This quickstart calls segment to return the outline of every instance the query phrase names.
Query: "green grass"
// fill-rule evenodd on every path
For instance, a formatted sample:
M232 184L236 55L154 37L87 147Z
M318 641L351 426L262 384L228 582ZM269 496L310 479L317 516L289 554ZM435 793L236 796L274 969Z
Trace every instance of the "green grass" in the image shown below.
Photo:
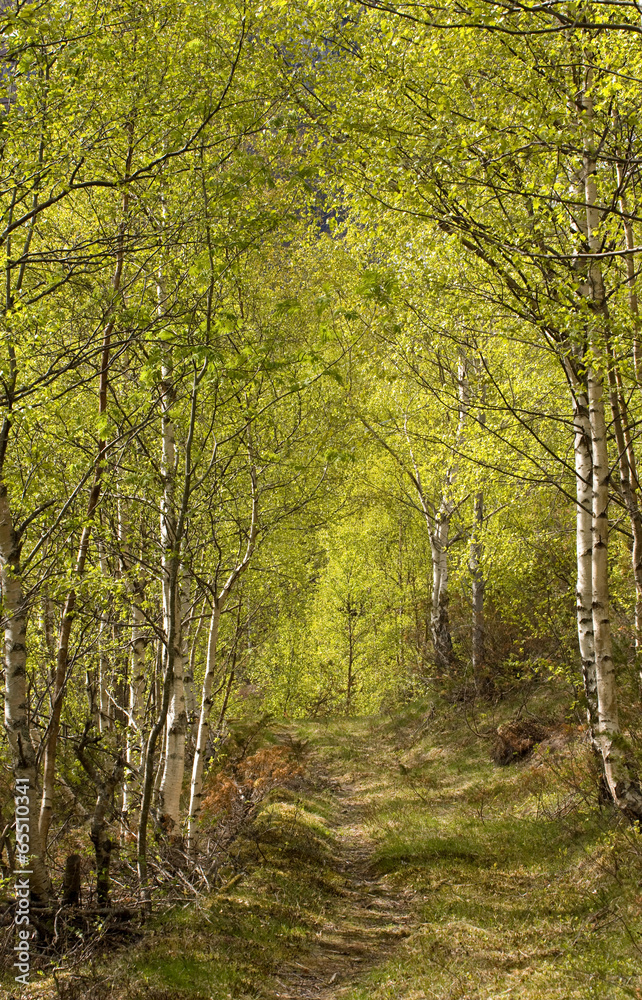
M287 792L282 796L272 793L264 805L253 828L252 839L241 845L239 863L244 861L251 870L249 875L229 894L214 893L204 906L166 916L156 924L155 940L127 957L130 981L136 984L143 978L150 988L175 987L177 996L220 1000L275 996L277 969L295 957L308 938L315 934L334 896L335 874L328 863L334 836L321 812L332 813L329 804L316 797L293 796Z
M414 705L389 717L297 724L297 736L310 740L312 781L297 790L273 790L265 800L252 830L236 846L236 866L247 873L234 889L155 920L141 944L122 952L95 971L93 988L68 992L68 997L198 1000L272 1000L287 988L295 995L296 969L306 968L327 984L332 968L341 975L321 996L339 1000L617 1000L642 999L642 924L641 919L642 837L625 826L610 809L599 810L594 769L587 751L570 728L552 752L503 768L490 762L490 735L475 735L460 708L435 698L433 715L426 724L427 705ZM375 932L365 913L374 885L379 895L410 912L407 936ZM342 822L352 843L359 846L368 881L358 892L338 862ZM345 940L361 943L361 966L338 956ZM485 724L488 731L517 710L507 700ZM543 690L530 706L534 712L551 703L551 692ZM344 790L342 798L314 773L327 775ZM56 996L50 983L32 991L32 996Z
M351 747L357 756L365 754L378 770L378 782L370 781L368 832L374 845L374 865L392 885L414 890L417 919L414 933L394 954L366 975L363 982L340 994L347 1000L414 1000L434 997L440 1000L492 1000L496 997L553 1000L593 997L608 1000L642 996L642 928L637 887L642 871L642 854L635 836L609 811L600 814L592 787L574 787L582 751L568 748L559 753L553 769L536 766L537 760L499 768L488 761L489 742L468 736L460 718L451 712L448 726L438 719L439 732L425 737L411 752L403 749L404 727L398 721L396 760L384 763L386 742L394 744L394 726L364 726ZM398 765L415 754L415 765L402 774Z

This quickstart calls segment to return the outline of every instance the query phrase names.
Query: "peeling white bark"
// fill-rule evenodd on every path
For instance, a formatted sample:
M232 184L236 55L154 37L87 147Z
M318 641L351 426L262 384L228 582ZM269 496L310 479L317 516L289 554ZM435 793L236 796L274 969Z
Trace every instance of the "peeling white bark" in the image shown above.
M131 633L131 649L130 653L128 699L125 758L127 766L123 786L122 809L124 820L123 835L135 821L136 808L135 804L139 794L140 777L135 776L140 773L142 758L144 708L143 701L145 690L145 619L139 604L142 598L142 587L137 579L132 562L129 541L129 531L122 500L119 500L119 533L121 545L121 558L122 570L130 600L132 618Z
M29 876L31 892L43 901L49 900L52 894L51 882L45 865L43 848L38 829L39 809L37 786L36 756L29 723L26 678L26 651L27 605L22 586L20 559L20 541L14 528L6 485L0 479L0 581L2 592L2 612L5 619L4 640L5 705L4 722L11 754L14 779L21 780L21 787L27 787L29 832L28 868L33 873ZM2 430L3 452L10 427L9 420L5 419ZM16 801L16 805L24 804L21 799Z
M627 814L642 818L642 792L637 782L630 777L619 742L620 731L618 715L617 694L609 614L608 525L608 492L610 468L608 454L603 385L605 368L604 345L608 338L608 309L599 257L590 256L588 267L588 294L592 309L590 320L590 340L591 354L587 370L589 414L593 471L592 490L592 605L598 714L596 739L602 754L605 778L614 801ZM584 89L581 96L584 134L584 187L586 211L586 234L591 255L595 255L601 251L601 239L599 233L600 215L597 186L597 167L593 129L593 69L587 65Z
M171 413L174 396L170 358L166 356L162 374L162 443L161 474L163 482L163 493L161 509L161 525L163 620L167 644L166 655L172 665L171 693L166 724L165 763L159 790L159 816L161 824L168 834L176 835L180 828L180 802L185 764L185 742L187 723L183 677L183 664L181 630L181 605L178 575L179 571L176 506L175 499L177 466L175 428Z
M592 739L594 739L597 725L597 685L593 625L593 604L592 565L593 561L592 502L593 478L591 432L587 395L578 388L575 395L574 416L576 490L576 551L577 567L576 612L579 646L584 687L587 704L587 719Z
M448 557L447 552L450 523L452 512L447 504L443 504L432 523L432 530L429 535L432 561L431 628L433 643L438 664L444 668L449 667L452 661L453 653L448 611L449 598L448 585Z

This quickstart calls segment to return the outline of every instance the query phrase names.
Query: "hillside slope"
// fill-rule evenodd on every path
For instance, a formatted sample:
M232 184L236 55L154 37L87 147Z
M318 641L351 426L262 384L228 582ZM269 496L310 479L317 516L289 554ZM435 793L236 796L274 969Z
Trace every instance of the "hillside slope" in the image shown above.
M492 733L498 724L516 714L517 706L502 702L493 717L475 721L462 707L439 701L413 706L393 716L288 725L271 733L272 745L296 746L303 775L266 795L253 822L231 850L226 887L191 906L172 910L147 928L141 942L94 966L57 973L58 988L48 976L28 990L33 997L222 1000L277 1000L393 1000L494 1000L499 997L526 1000L617 1000L642 997L639 879L642 872L642 838L598 802L596 775L580 729L548 718L545 741L527 758L504 767L491 762Z

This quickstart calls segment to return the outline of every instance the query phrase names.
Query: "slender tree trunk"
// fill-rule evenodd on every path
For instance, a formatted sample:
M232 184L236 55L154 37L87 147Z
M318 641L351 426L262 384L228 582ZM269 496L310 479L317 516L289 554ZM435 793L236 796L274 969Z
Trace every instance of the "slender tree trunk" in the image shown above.
M490 685L490 679L487 673L486 664L485 622L484 611L485 581L481 564L482 552L481 533L483 525L484 511L484 498L482 490L476 493L474 503L474 521L470 547L469 562L472 584L472 667L475 686L480 692L484 692Z
M188 575L184 573L181 583L181 615L183 624L182 629L182 644L181 649L183 666L185 706L188 727L191 731L195 716L195 699L193 673L193 660L190 654L189 641L192 628L187 622L191 608L190 581Z
M577 573L576 596L576 614L579 648L589 730L594 744L598 718L597 689L593 624L593 586L592 581L593 551L592 510L593 474L592 453L592 437L587 390L578 380L573 368L569 365L567 370L574 389L574 445L576 492L576 561Z
M450 521L452 511L448 495L455 471L451 468L447 474L440 508L436 514L424 491L420 471L414 455L406 425L405 432L414 468L414 476L411 477L417 491L424 515L431 549L432 581L430 615L430 630L436 663L443 670L449 669L453 659L452 639L450 633L448 610L448 564L447 549Z
M619 161L616 165L618 187L621 192L619 202L627 250L631 251L626 257L628 299L634 326L633 357L635 374L638 385L642 387L642 346L640 342L640 327L639 306L636 285L637 278L634 253L635 241L635 236L632 222L629 215L624 187L624 174L622 165Z
M609 470L604 413L602 379L598 372L590 371L588 380L593 462L593 539L592 554L593 620L598 711L596 740L602 754L605 778L614 802L629 815L642 819L642 793L637 783L630 778L618 739L620 734L615 671L613 660L609 614L608 555L608 486Z
M121 503L119 507L119 517L122 552L122 569L129 595L132 619L131 630L131 643L125 754L127 767L124 780L122 809L124 820L123 833L127 832L134 814L134 799L141 780L134 774L141 768L142 756L144 713L143 699L145 690L145 618L140 606L143 598L143 588L135 573L130 556L129 541L129 533Z
M405 670L405 655L404 616L404 576L403 553L403 545L404 541L402 523L400 520L398 528L398 578L397 578L399 597L399 604L397 614L397 627L398 631L397 640L397 665L401 675Z
M165 754L165 764L159 791L159 820L163 829L172 836L178 836L180 829L180 804L185 766L185 745L187 726L182 668L182 656L175 651L172 691L167 719Z
M137 863L141 898L147 909L151 909L151 899L148 883L147 850L147 834L154 779L154 757L157 744L166 722L171 693L173 672L172 653L174 646L174 638L170 631L165 651L165 665L161 690L161 695L157 718L149 734L143 757L144 761L141 802L138 827L137 846ZM170 629L174 627L170 621Z
M624 401L618 390L617 377L613 352L609 352L608 365L610 405L616 442L618 450L618 460L620 484L620 491L629 517L633 539L632 552L632 563L636 595L635 602L635 651L636 669L641 681L642 657L642 515L635 486L635 474L631 467L632 447L625 432L628 427L628 417Z
M623 495L631 521L634 540L632 558L636 590L635 619L635 647L636 667L641 688L642 684L642 521L639 508L639 485L635 455L620 371L612 351L609 369L609 385L614 423L620 457L620 474ZM640 327L639 306L636 285L637 280L634 256L633 251L626 256L628 299L634 329L633 358L636 380L640 386L642 377L642 348L640 342ZM619 205L622 217L626 248L631 252L635 246L633 224L629 216L624 186L625 182L623 166L619 161L616 165L618 187L620 191Z
M459 460L455 457L446 473L439 509L436 514L424 495L418 466L411 448L411 455L415 473L413 480L417 489L427 525L431 548L432 568L432 587L430 617L431 634L437 665L443 670L449 670L455 660L449 621L448 552L450 525L454 509L452 494L458 472ZM457 428L455 438L458 449L462 441L469 407L469 363L462 349L459 356L457 377L459 407ZM406 426L406 438L410 447L410 441Z
M23 585L21 562L22 535L15 528L5 477L5 464L12 425L12 409L18 381L18 364L13 340L10 334L7 338L8 369L3 372L4 415L0 427L0 591L4 623L4 722L10 753L14 782L16 845L16 861L28 880L30 896L46 903L52 899L53 891L45 860L45 845L40 836L37 785L37 760L30 723L27 690L27 624L29 608ZM26 262L36 223L35 215L27 226L22 249L23 262L13 288L10 264L13 255L11 235L5 244L5 317L13 310L15 294L20 292L26 272ZM32 189L33 205L37 204L41 179L39 169L35 175ZM40 136L39 159L41 166L44 152L44 137ZM49 642L47 610L45 605L45 636ZM14 189L10 215L15 207L17 188Z
M99 722L98 727L100 734L112 728L112 714L109 697L110 677L109 660L106 637L108 633L108 624L105 616L100 620L98 640L98 712ZM105 580L109 580L109 569L102 539L97 539L97 548L102 575Z
M245 553L230 574L219 594L215 595L210 622L206 666L201 701L198 730L190 786L190 799L188 825L188 849L193 850L196 843L196 827L202 803L203 773L205 756L210 730L210 716L212 705L212 689L216 669L217 651L220 617L235 586L249 564L256 547L258 532L258 500L255 468L251 468L252 511L250 529ZM233 668L224 703L226 708L234 672Z
M77 753L82 766L96 787L97 797L90 828L90 838L94 847L96 862L96 893L98 906L109 906L110 876L111 854L114 845L109 835L108 811L111 805L115 790L122 780L124 772L124 762L122 758L117 758L110 774L103 778L88 759L83 748L78 748Z
M73 587L68 594L64 606L56 659L56 666L53 684L51 714L45 748L43 768L42 796L39 823L40 838L45 848L52 816L57 749L63 699L68 677L69 659L69 646L77 597L77 590ZM82 532L73 575L78 579L83 575L89 544L91 528L87 525ZM98 466L90 497L88 517L92 518L99 499L102 474L102 460ZM101 442L103 448L102 457L105 443Z
M448 583L448 559L447 552L450 517L449 512L442 507L437 516L435 526L430 538L432 561L431 631L437 664L442 669L449 669L453 659L453 651L448 609L449 600Z
M181 627L181 607L179 577L180 568L175 491L177 466L175 432L171 409L175 401L171 368L168 360L163 369L163 381L161 398L162 412L162 449L161 472L163 480L163 496L161 514L161 524L163 615L165 633L168 643L171 635L173 646L170 657L172 665L171 692L166 724L165 765L159 791L159 820L164 830L171 835L177 835L180 829L180 803L185 763L185 741L187 725L184 690Z
M608 495L610 471L603 395L604 345L608 340L608 308L599 258L595 256L601 249L599 230L600 216L597 193L597 166L594 150L592 89L593 85L593 70L588 66L582 98L583 124L585 132L584 165L586 216L586 232L590 253L588 271L588 292L593 314L590 318L590 340L591 354L587 368L589 414L593 471L592 492L592 605L598 711L597 739L602 755L605 778L614 802L629 815L642 819L642 792L637 782L630 778L619 742L620 732L618 714L617 693L609 614L608 523Z
M235 653L229 675L224 697L217 721L216 727L216 731L220 731L223 725L226 715L232 687L235 678L236 662L236 655Z
M57 748L63 699L66 687L69 664L69 647L77 599L77 587L73 586L67 595L63 612L56 659L56 667L52 695L52 706L44 757L42 795L39 823L40 838L45 849L52 816ZM106 440L99 439L94 481L90 493L85 526L82 531L74 571L74 580L79 581L83 577L89 546L92 524L101 493L106 454ZM113 317L106 325L103 335L100 372L98 418L106 415L107 407L111 341L114 328ZM123 221L119 229L117 260L112 285L115 298L120 292L124 261L124 241L129 201L129 196L126 192L123 196ZM125 175L129 175L132 153L132 136L130 131L130 144L125 171Z
M146 665L144 629L145 623L141 609L134 605L132 611L133 619L131 635L131 659L129 697L129 718L127 728L126 751L126 760L128 767L123 794L123 810L128 821L133 815L135 794L140 782L134 775L133 771L139 771L142 761L144 715L145 671Z
M205 610L207 606L207 598L205 598L202 605L197 625L193 633L189 655L189 664L188 668L189 674L192 679L193 701L192 715L188 719L190 738L196 744L199 722L199 715L196 704L196 698L194 688L194 672L196 659L196 655L205 619Z
M203 775L205 758L210 730L210 715L213 701L212 692L216 668L218 636L221 610L219 602L215 600L210 621L206 664L197 737L191 778L188 826L188 849L193 851L196 841L196 826L201 809L203 794Z
M185 450L185 475L178 520L173 521L174 501L175 464L167 464L172 458L173 427L168 408L168 398L171 388L164 380L161 386L163 397L163 435L162 472L164 479L164 491L161 512L161 535L169 545L163 546L163 591L164 605L171 613L165 615L166 632L164 647L164 669L156 720L149 734L143 757L144 764L138 834L138 871L141 897L148 910L152 907L147 875L147 832L154 780L154 760L157 743L166 723L173 687L175 654L180 652L180 633L176 635L176 626L180 626L180 616L178 576L183 535L190 493L191 470L191 453L196 416L196 406L198 387L205 370L203 365L200 374L194 373L189 426ZM172 429L166 433L167 424ZM173 549L168 547L173 539Z
M166 748L166 716L162 734L161 748L157 767L156 768L153 786L153 802L158 814L158 809L160 797L160 788L165 768ZM159 702L162 703L162 694Z
M28 845L28 852L20 854L26 871L30 871L29 880L32 896L47 902L52 897L52 886L45 864L43 846L39 835L36 756L30 729L28 714L26 675L26 637L28 608L22 586L20 558L20 540L14 528L6 484L0 478L0 577L4 619L5 728L11 753L13 773L16 784L16 816L18 845ZM11 422L5 417L0 433L0 471L3 463Z
M74 586L68 593L64 606L56 658L56 666L53 684L51 714L45 748L43 768L42 796L39 823L40 838L45 848L52 816L57 748L63 699L68 677L69 659L69 645L75 613L77 592ZM93 517L100 497L106 441L101 441L94 483L91 490L87 515L89 522ZM90 541L91 527L89 523L82 530L73 576L78 580L83 576ZM100 412L104 413L106 409L106 393L110 332L105 337L101 377L101 395Z
M346 694L346 714L350 714L352 706L352 699L354 682L355 640L355 628L358 611L348 597L347 606L348 630L348 664Z

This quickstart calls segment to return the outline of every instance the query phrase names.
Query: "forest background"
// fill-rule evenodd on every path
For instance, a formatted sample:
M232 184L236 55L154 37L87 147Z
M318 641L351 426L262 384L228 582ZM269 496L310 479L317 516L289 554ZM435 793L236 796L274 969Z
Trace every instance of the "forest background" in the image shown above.
M10 871L14 855L13 778L28 781L32 900L46 907L65 889L60 852L72 816L83 819L95 858L96 903L108 905L113 842L131 845L131 876L142 901L150 902L148 831L198 857L207 769L225 738L227 717L363 715L414 699L436 684L489 702L520 680L557 677L600 762L604 794L629 821L642 818L642 799L630 730L642 671L642 515L638 474L642 363L638 298L641 79L640 10L635 2L393 4L370 2L284 4L20 2L3 4L1 183L3 256L0 463L0 568L4 636L3 845Z

